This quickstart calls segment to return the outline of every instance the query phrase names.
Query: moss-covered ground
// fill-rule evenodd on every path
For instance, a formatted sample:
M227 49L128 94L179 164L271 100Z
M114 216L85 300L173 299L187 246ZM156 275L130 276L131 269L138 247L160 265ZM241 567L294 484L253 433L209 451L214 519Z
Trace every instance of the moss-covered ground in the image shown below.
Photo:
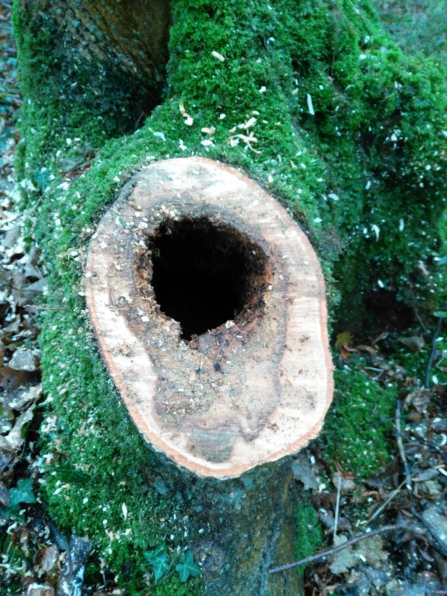
M41 440L49 474L41 490L57 522L93 539L101 559L136 591L142 588L144 573L152 571L142 553L164 538L170 549L188 548L188 526L176 488L166 485L118 399L91 337L82 288L82 268L88 241L102 212L116 197L124 182L148 161L201 154L242 168L283 203L308 233L320 255L326 275L333 327L360 326L368 317L364 305L387 296L410 307L417 303L430 310L444 301L443 267L436 267L436 260L443 256L446 195L447 103L445 72L436 60L416 60L403 54L382 30L369 1L345 0L260 0L254 1L174 0L169 62L163 101L138 131L127 135L130 120L139 118L135 95L113 77L95 84L95 98L88 91L75 97L68 92L80 81L85 85L96 66L78 61L68 67L63 54L55 53L51 18L41 24L37 35L33 20L17 1L15 21L24 103L21 118L22 137L17 165L24 193L23 206L32 207L28 236L40 246L51 285L41 339L45 390L47 402ZM386 433L389 429L390 405L396 398L393 388L382 389L359 373L348 374L336 372L336 407L326 427L328 443L343 435L345 460L362 476L375 468L379 452L386 462ZM152 594L193 594L201 589L197 579L182 584L175 573L153 588ZM386 420L371 430L371 415ZM194 119L189 127L180 106ZM57 452L68 454L70 466ZM215 127L212 136L201 129ZM347 432L355 425L355 436Z

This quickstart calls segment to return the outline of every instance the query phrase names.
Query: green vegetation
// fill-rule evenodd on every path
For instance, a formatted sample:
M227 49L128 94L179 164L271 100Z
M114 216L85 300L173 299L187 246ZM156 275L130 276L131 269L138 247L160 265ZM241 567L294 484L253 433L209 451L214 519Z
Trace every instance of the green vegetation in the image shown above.
M296 559L299 560L315 553L323 544L323 528L319 522L317 514L313 506L309 502L305 502L297 508L297 534L299 538L296 551ZM304 572L305 566L301 566L296 569L300 575Z
M398 389L393 382L386 387L382 387L358 369L366 364L363 359L353 357L349 365L335 371L336 392L333 405L326 419L324 430L319 440L325 445L330 456L338 460L342 468L366 478L390 461L389 453L393 453L394 442L393 425Z
M164 99L138 131L128 135L142 108L132 82L117 75L98 76L100 65L65 55L56 43L50 15L38 32L16 1L15 29L18 41L24 106L21 117L22 136L18 161L25 205L35 205L29 221L29 234L41 248L51 287L47 304L55 308L44 315L41 341L47 410L41 439L49 474L41 490L57 523L91 537L108 566L130 585L138 586L150 568L142 554L165 539L169 549L188 549L188 523L181 494L172 487L160 495L161 471L129 420L108 377L90 333L82 290L82 268L86 247L101 213L116 197L125 180L145 164L166 158L201 154L242 168L282 202L304 227L319 252L326 275L334 326L362 325L365 300L379 301L385 294L410 306L418 302L432 310L444 301L445 281L436 259L445 254L443 230L446 200L447 97L444 69L436 60L417 60L405 55L382 30L369 2L306 0L246 1L174 0L169 61ZM387 434L396 396L394 388L382 389L358 372L336 371L336 406L326 425L326 438L335 456L366 476L387 458ZM190 578L184 585L174 573L153 589L153 594L192 594L200 591L200 580ZM67 452L76 475L65 463L54 453ZM180 104L195 122L186 126ZM86 85L82 92L73 91L73 84ZM215 126L212 137L200 129Z
M49 162L57 172L67 172L86 161L90 153L102 145L109 138L135 131L138 118L144 116L147 100L147 86L154 86L138 77L131 77L123 70L104 61L86 59L75 43L72 48L67 40L67 33L54 14L43 11L30 14L16 2L13 21L19 53L19 74L22 94L26 100L21 115L21 129L28 133L22 138L17 165L20 172L25 166L20 156L27 160L27 174L42 192L50 181L51 167L42 173L42 164ZM54 162L55 155L60 148L68 149L66 138L79 139L71 149Z

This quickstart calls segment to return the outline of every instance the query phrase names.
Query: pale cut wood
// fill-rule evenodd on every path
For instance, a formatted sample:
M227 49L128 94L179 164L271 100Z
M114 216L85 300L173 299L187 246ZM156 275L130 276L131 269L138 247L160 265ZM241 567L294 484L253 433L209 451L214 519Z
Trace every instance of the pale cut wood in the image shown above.
M319 433L333 394L332 364L328 346L325 286L318 258L304 233L283 208L256 183L232 168L202 157L161 161L147 167L135 176L101 220L90 246L86 274L86 295L91 320L104 361L138 429L153 449L166 455L178 465L202 477L227 478L236 477L253 468L297 452ZM257 303L247 306L233 321L229 321L189 342L181 339L181 325L160 312L151 284L152 266L148 246L160 223L166 221L168 227L185 218L191 220L205 218L220 229L235 230L265 265L261 279L256 280Z

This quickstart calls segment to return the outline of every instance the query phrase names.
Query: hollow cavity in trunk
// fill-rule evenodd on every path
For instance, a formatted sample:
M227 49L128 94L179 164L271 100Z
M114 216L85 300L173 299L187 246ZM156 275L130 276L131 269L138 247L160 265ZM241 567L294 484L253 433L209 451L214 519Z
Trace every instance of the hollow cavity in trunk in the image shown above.
M240 313L258 304L262 297L253 295L253 285L259 289L259 284L252 284L253 278L265 273L266 256L260 247L234 228L213 222L204 217L196 219L185 218L179 221L162 223L150 243L153 267L152 284L160 310L181 324L182 338L188 340L194 335L199 335L237 318Z

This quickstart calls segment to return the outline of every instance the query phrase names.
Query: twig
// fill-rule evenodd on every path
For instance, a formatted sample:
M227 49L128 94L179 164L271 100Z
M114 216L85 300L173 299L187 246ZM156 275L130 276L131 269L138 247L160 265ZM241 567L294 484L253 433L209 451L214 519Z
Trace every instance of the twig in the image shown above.
M317 573L315 573L313 578L315 582L319 588L321 592L322 596L326 596L326 587L324 586Z
M406 484L407 480L406 478L399 486L399 487L392 492L390 496L374 513L368 521L368 524L381 514L380 513L387 507L387 506L399 493L401 488Z
M337 492L336 508L335 515L334 529L333 533L334 543L336 536L338 523L339 513L340 501L341 485L342 477L339 473Z
M417 319L424 331L424 332L428 334L429 332L429 331L421 318L419 313L416 307L414 306L413 305L413 309Z
M359 535L336 547L334 547L291 563L275 568L269 570L269 574L280 572L302 565L307 564L332 555L352 546L361 541L380 534L383 533L400 529L406 529L400 525L388 525L376 530Z
M372 34L367 25L362 15L361 14L360 10L356 7L352 1L353 0L349 0L352 7L354 11L359 17L364 27L364 28L369 35L371 38L372 36Z
M430 373L432 368L436 353L436 342L441 330L442 326L442 318L439 316L436 326L434 333L433 333L431 350L429 359L427 364L424 387L427 389L430 387Z
M396 434L396 438L400 456L404 467L406 487L413 499L413 492L411 478L411 472L405 453L402 440L401 426L400 422L401 408L401 403L399 399L396 405L395 420Z
M438 453L445 459L447 455L439 446L423 437L419 436L419 434L414 431L410 429L410 432L413 436L418 442L422 442L434 450Z
M362 534L336 547L334 547L291 563L269 570L270 574L288 570L295 567L314 562L323 558L329 557L366 539L386 532L399 530L400 529L417 533L417 529L407 528L399 524L395 525L388 525L373 531ZM405 480L398 490L405 484L410 493L412 500L414 498L411 481L411 474L410 470L403 446L400 421L401 407L400 401L398 401L396 407L395 421L397 442L401 459L403 463L405 471ZM439 545L439 540L427 522L415 510L414 506L412 506L412 512L425 526L436 540ZM445 553L445 546L440 544L442 553ZM393 494L391 498L385 503L384 507L395 495Z
M24 308L35 310L46 310L50 311L63 310L67 310L67 307L51 307L39 306L35 306L27 304L28 305L24 305L23 309Z

